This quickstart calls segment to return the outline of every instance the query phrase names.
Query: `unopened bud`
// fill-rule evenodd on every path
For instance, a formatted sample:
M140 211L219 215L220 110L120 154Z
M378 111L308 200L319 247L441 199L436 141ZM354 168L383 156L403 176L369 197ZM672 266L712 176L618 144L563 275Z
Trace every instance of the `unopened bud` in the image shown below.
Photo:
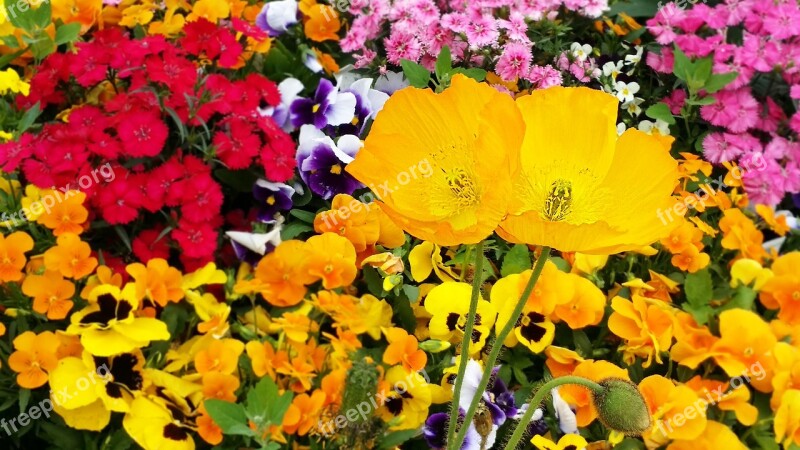
M603 388L592 392L593 400L600 420L606 427L623 433L632 436L640 435L650 428L651 423L649 411L644 399L636 385L627 380L618 378L606 378L598 383Z

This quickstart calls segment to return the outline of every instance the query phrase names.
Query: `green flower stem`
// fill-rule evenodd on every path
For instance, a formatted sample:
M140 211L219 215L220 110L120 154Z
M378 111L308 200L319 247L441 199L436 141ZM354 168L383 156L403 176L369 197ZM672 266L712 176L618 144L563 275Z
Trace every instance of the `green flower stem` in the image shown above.
M477 309L478 301L480 297L480 292L484 254L484 242L482 241L476 245L474 250L475 256L475 271L473 275L473 281L469 309L466 320L461 346L461 350L462 356L460 360L457 377L455 383L454 392L458 392L462 386L468 360L469 348L471 341ZM458 420L459 400L459 396L454 394L447 430L448 443L455 436L455 426ZM462 273L466 273L466 266Z
M463 423L454 439L450 439L449 430L454 421L452 412L458 410L458 395L460 388L459 380L463 377L464 373L460 370L456 383L453 402L454 408L451 412L451 417L448 431L447 450L459 450L465 438L469 425L472 421L480 401L489 381L495 363L506 339L514 328L531 293L550 255L551 247L544 247L541 254L534 267L531 276L520 297L507 323L497 335L485 365L481 380L477 388L476 394L468 408ZM466 366L465 359L462 352L461 370Z
M506 449L514 450L526 431L534 412L552 389L563 385L570 384L580 385L588 388L596 392L603 390L601 385L585 378L576 376L563 376L549 381L540 387L528 403L528 407L525 413L517 423L511 436L506 445Z

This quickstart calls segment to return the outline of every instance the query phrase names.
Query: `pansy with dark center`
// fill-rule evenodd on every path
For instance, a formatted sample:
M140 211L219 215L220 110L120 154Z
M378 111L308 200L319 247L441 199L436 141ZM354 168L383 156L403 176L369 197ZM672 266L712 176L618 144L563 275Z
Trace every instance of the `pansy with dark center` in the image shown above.
M277 213L290 210L293 204L292 197L295 192L294 188L284 183L276 183L263 179L258 179L253 186L253 193L258 209L257 219L262 222L267 223L275 223Z
M312 191L327 200L338 194L352 194L356 189L363 187L361 183L344 170L362 146L361 142L356 136L348 135L340 137L337 143L310 125L301 127L298 151L296 156L301 178Z
M351 122L355 116L356 98L351 92L341 92L328 79L321 79L313 98L297 98L290 107L290 115L292 124L296 127L300 127L304 125L312 125L320 131L328 126L336 126Z

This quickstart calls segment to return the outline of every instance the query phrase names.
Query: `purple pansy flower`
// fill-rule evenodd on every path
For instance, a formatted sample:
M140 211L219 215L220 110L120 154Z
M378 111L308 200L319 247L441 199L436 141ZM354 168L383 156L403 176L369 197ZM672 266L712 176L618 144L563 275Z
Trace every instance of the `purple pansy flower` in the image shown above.
M312 123L318 130L330 125L335 126L351 122L354 118L356 103L355 95L348 92L340 92L328 79L321 79L313 98L298 98L292 104L290 110L292 124L296 127Z
M352 93L356 97L355 116L351 124L346 124L338 130L344 133L359 134L363 131L366 124L369 119L374 119L377 114L383 107L385 103L388 99L389 95L371 88L373 80L370 78L363 78L353 82L343 91Z
M278 89L281 95L281 103L275 107L269 106L265 108L259 108L258 112L262 117L267 116L272 117L273 121L285 131L290 132L295 129L290 120L290 108L293 102L298 98L298 94L304 89L303 83L294 78L287 78L278 85Z
M278 183L270 182L264 179L258 179L253 187L253 194L257 202L258 209L257 219L262 222L267 223L272 223L276 221L276 216L279 212L291 209L292 205L292 197L295 192L294 188L283 183Z
M255 20L255 25L262 30L268 33L272 38L280 35L287 31L288 27L297 23L298 7L298 2L294 0L282 0L278 1L270 2L265 3Z
M300 131L299 144L297 154L297 165L302 179L313 192L325 199L329 199L339 193L350 194L364 186L344 170L346 165L350 163L363 145L358 137L351 135L341 136L336 143L329 137L311 125L304 125Z

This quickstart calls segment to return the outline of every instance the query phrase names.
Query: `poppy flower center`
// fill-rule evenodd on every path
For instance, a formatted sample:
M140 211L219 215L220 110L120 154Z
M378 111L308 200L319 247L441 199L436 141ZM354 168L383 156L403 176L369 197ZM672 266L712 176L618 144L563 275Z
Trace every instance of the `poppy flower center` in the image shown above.
M474 205L478 201L477 188L472 178L463 168L456 168L449 171L445 171L445 179L450 190L454 195L459 206L466 207Z
M545 201L543 212L544 217L549 220L555 222L563 220L572 212L572 182L561 179L557 179L551 183L548 195Z

